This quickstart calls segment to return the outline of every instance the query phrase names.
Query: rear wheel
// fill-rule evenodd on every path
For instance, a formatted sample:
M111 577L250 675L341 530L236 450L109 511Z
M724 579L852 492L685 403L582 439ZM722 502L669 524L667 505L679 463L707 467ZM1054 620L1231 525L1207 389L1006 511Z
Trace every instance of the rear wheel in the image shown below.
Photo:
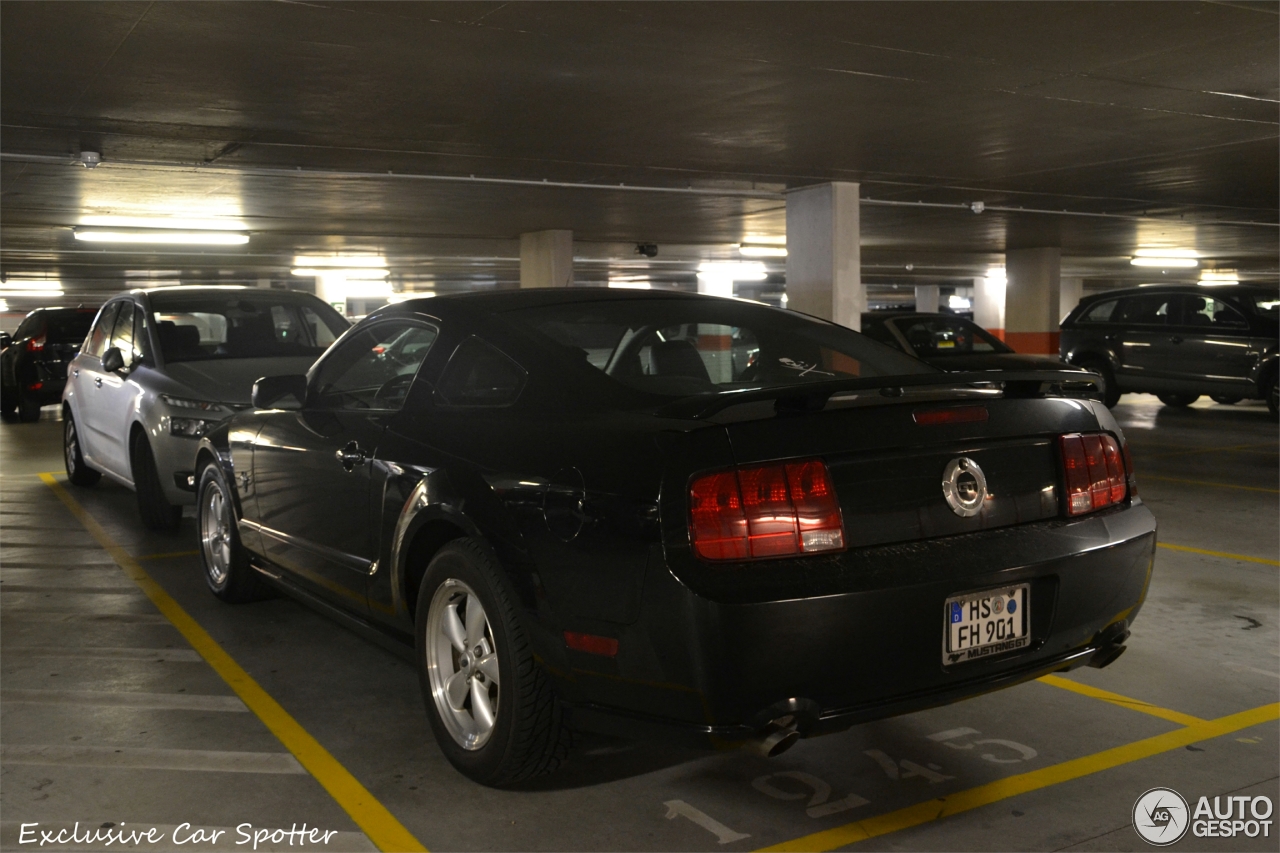
M265 597L270 590L249 564L249 556L239 540L229 489L222 471L216 462L209 462L200 474L197 507L197 527L200 539L200 555L207 585L215 596L228 603L240 603Z
M91 468L85 463L82 454L75 422L69 408L64 410L64 461L68 480L73 484L79 486L90 486L95 484L101 479L101 473Z
M1157 395L1158 399L1165 405L1173 407L1187 407L1199 399L1200 394L1166 392Z
M1210 399L1219 404L1224 405L1233 405L1241 401L1244 397L1231 395L1210 395Z
M1104 385L1102 401L1109 408L1115 407L1120 398L1121 392L1117 385L1114 373L1109 364L1101 358L1085 358L1078 362L1079 366L1091 372L1098 373L1103 379Z
M1280 373L1273 372L1265 388L1264 394L1264 398L1272 415L1280 415Z
M146 527L156 530L177 530L180 524L183 507L170 504L164 494L154 456L145 435L138 432L131 443L131 464L138 506L142 521Z
M571 738L564 712L545 673L538 665L518 617L516 606L495 566L483 550L472 540L460 539L446 544L433 558L423 578L416 605L416 634L420 682L431 726L442 751L458 771L483 785L502 786L554 771L566 757Z

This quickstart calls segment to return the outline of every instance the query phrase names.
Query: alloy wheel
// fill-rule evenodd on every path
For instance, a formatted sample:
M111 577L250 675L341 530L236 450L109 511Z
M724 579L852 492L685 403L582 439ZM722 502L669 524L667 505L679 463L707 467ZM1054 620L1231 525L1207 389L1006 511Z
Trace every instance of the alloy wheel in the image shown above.
M78 453L78 440L74 421L69 416L64 425L64 457L66 470L69 478L75 477L76 472L76 457Z
M439 717L452 738L464 749L477 750L484 746L492 735L498 714L499 684L499 663L493 631L480 599L472 589L460 580L449 578L438 587L431 601L425 633L426 643L426 663L432 695Z
M200 520L201 544L205 559L206 569L214 586L221 587L227 580L231 567L231 537L229 507L221 486L215 481L210 481L206 487Z

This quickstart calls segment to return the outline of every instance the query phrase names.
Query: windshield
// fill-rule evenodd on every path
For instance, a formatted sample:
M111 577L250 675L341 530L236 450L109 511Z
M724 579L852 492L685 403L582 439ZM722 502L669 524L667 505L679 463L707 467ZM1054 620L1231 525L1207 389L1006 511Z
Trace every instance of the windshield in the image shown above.
M961 318L938 316L919 318L906 318L893 321L919 358L927 358L988 353L1007 353L1011 351L1007 346L980 327Z
M1257 293L1245 296L1246 301L1251 301L1257 313L1273 320L1280 318L1280 297L1275 294Z
M297 356L318 357L349 325L334 311L322 303L267 292L259 293L195 294L168 293L152 295L151 300L158 341L166 363L203 360Z
M622 299L518 309L506 312L506 317L537 330L619 383L645 393L673 397L800 384L834 379L929 373L935 369L849 329L796 314L742 302L683 299Z

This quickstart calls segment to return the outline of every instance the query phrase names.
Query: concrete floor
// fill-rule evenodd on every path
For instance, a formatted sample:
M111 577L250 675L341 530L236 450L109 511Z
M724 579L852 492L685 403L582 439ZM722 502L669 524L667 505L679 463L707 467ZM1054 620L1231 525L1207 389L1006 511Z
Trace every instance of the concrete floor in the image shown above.
M1202 401L1186 411L1163 408L1150 396L1128 396L1116 410L1134 451L1141 495L1159 518L1161 543L1149 597L1124 656L1107 670L1080 670L1055 683L1038 683L808 741L772 761L742 753L714 754L584 736L564 771L514 792L476 787L451 769L430 737L412 665L285 598L230 608L208 595L200 574L191 519L175 535L150 534L140 526L131 492L110 483L68 492L128 554L425 847L443 850L748 850L793 842L792 849L1005 850L1147 850L1129 823L1134 800L1153 786L1172 787L1194 804L1201 795L1280 795L1280 735L1274 710L1242 721L1205 724L1277 702L1280 691L1280 516L1276 422L1256 403L1225 407ZM0 423L0 710L0 850L20 850L21 823L40 823L35 831L71 827L158 828L165 841L126 849L253 849L232 828L317 827L339 833L305 849L376 850L355 822L163 616L37 474L63 471L56 408L37 424ZM1277 850L1275 814L1269 838L1183 838L1176 849ZM192 842L175 848L171 828L183 824L229 830L216 845ZM92 845L46 844L43 849L95 849ZM285 842L256 849L300 849Z

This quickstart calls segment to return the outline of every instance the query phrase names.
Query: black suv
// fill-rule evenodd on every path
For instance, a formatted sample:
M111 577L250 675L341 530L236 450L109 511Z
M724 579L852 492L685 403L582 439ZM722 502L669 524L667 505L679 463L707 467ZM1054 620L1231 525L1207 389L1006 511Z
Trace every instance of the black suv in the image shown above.
M78 352L97 312L97 308L43 308L29 313L12 336L0 332L0 412L11 417L16 410L23 422L38 420L41 406L60 402L67 374L67 365Z
M1061 358L1103 375L1106 382L1106 403L1113 406L1123 392L1154 392L1166 406L1187 406L1204 394L1225 405L1247 398L1264 398L1273 414L1277 412L1277 350L1280 345L1280 298L1274 290L1244 285L1210 287L1189 285L1181 286L1147 286L1086 297L1061 324Z

